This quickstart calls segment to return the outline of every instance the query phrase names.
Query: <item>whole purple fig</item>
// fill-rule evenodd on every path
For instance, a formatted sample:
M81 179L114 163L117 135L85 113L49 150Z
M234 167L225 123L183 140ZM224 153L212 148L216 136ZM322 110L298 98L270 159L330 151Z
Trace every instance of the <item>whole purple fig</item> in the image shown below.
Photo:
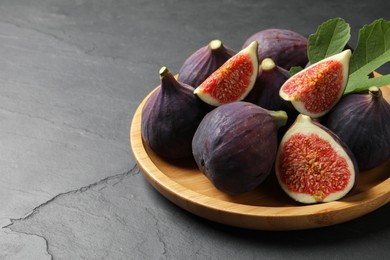
M376 167L390 159L390 104L383 98L381 90L376 87L371 87L367 93L361 94L351 94L344 96L330 112L327 118L325 125L336 134L346 143L357 159L360 170L368 170Z
M266 58L270 58L279 66L287 70L294 66L298 66L305 67L308 62L307 51L307 38L293 31L284 29L267 29L258 32L249 37L245 42L242 48L244 48L254 40L258 41L259 45L258 52L258 56L259 62Z
M182 66L179 71L178 80L195 88L199 86L203 81L223 64L230 58L236 54L236 52L229 48L223 45L220 40L212 40L209 44L199 49L188 58L187 58Z
M199 168L219 190L229 194L238 194L250 191L254 189L263 182L270 173L276 156L277 146L277 129L287 121L287 114L283 111L269 111L258 106L248 102L239 101L222 105L216 108L205 116L198 128L194 136L192 144L194 158Z
M193 93L193 88L185 84L178 82L166 67L162 67L159 72L161 81L160 87L150 95L144 106L142 111L141 128L142 139L155 153L164 158L171 159L176 159L192 157L192 149L191 144L193 136L200 122L206 113L203 103Z
M268 110L274 110L272 111L282 110L286 112L288 116L287 124L279 129L279 141L284 133L291 126L298 114L298 113L291 103L284 100L280 97L279 92L280 88L283 84L290 76L288 71L276 65L273 60L269 58L264 58L259 67L259 75L252 90L244 100L253 103L262 107Z
M259 67L259 75L257 79L254 87L244 100L258 105L266 109L271 110L284 110L287 108L290 110L295 110L291 104L291 103L284 100L280 97L279 92L280 88L283 84L290 76L288 71L276 65L274 61L270 58L264 58Z

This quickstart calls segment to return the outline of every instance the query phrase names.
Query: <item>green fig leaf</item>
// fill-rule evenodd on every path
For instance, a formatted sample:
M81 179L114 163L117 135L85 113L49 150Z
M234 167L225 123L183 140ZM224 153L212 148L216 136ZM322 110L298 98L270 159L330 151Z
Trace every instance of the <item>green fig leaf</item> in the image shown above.
M359 31L357 46L351 58L350 65L350 74L344 95L352 92L359 92L367 89L372 86L376 86L379 87L390 84L390 75L374 78L369 78L368 75L375 70L390 60L390 21L387 21L381 18L381 19L376 20L370 24L363 26Z
M350 38L350 26L344 19L340 18L333 18L323 23L318 27L316 32L308 37L308 57L311 64L313 64L323 59L338 53L344 49Z
M385 75L372 78L367 78L369 77L363 78L359 78L361 77L355 78L349 78L346 90L345 90L344 94L348 94L354 92L361 92L366 90L373 86L382 87L380 86L385 86L390 84L390 74ZM347 88L349 87L348 86L353 86L351 87Z
M294 66L290 68L289 72L290 76L292 76L302 70L304 69L300 66Z

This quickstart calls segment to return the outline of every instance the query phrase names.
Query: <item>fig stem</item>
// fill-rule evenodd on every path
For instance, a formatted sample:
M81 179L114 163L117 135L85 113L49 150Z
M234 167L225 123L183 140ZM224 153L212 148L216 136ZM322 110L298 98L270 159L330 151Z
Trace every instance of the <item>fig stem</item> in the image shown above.
M270 70L274 69L276 65L274 61L270 58L265 58L261 63L261 68L264 70Z
M380 88L379 88L375 86L371 87L368 89L370 94L373 98L378 98L382 96L382 92L381 92Z
M166 75L170 73L170 72L166 66L163 66L159 71L160 78L162 78L166 76Z
M217 39L218 40L212 40L209 44L209 45L211 49L212 50L216 50L222 47L222 43L221 41Z
M288 117L286 112L281 110L279 111L269 111L270 115L274 118L277 128L279 128L285 125L286 125Z

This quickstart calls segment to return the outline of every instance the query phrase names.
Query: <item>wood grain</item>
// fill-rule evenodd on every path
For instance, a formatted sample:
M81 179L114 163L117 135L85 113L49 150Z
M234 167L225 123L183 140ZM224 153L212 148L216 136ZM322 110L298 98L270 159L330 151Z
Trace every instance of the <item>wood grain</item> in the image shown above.
M384 205L390 201L390 160L379 167L369 171L361 172L357 188L352 193L341 200L328 203L309 205L303 205L293 201L280 188L274 175L269 176L256 190L241 195L231 196L217 190L211 183L197 168L193 161L167 161L160 158L143 143L141 136L141 111L150 94L139 105L131 123L130 136L131 147L139 166L147 180L163 195L177 205L201 217L224 224L244 228L264 230L293 230L317 228L342 223L362 216ZM385 98L390 102L390 85L381 88Z

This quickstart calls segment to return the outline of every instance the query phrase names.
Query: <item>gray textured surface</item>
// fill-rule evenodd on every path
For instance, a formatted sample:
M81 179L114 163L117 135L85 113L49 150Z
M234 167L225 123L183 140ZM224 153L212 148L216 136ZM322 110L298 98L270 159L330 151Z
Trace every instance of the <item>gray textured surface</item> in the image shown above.
M148 184L136 166L129 144L129 125L135 109L146 94L158 84L158 69L165 64L176 74L187 55L217 37L231 48L239 49L247 37L259 30L271 27L292 29L304 35L314 32L318 24L331 17L341 16L351 24L355 41L357 31L362 25L380 17L389 18L387 1L324 1L313 6L310 1L269 1L205 1L43 0L2 0L0 6L0 176L0 259L193 259L314 258L379 258L390 254L388 243L390 238L389 205L355 221L323 229L294 232L267 232L243 230L215 224L187 213L166 200ZM388 66L380 71L390 73Z

